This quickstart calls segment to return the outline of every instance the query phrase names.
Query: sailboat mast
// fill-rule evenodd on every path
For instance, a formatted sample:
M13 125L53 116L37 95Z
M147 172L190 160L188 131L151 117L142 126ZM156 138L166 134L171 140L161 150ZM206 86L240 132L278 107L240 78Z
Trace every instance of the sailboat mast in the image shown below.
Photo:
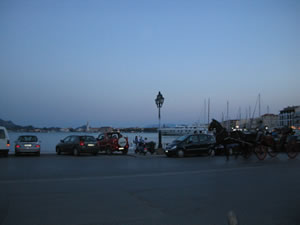
M229 101L227 101L227 116L226 114L227 120L227 130L229 130Z
M205 125L206 117L206 98L204 101L204 116L203 121Z
M210 121L210 98L208 98L208 125Z
M260 92L258 96L259 106L259 113L258 117L262 116L261 115L261 97Z

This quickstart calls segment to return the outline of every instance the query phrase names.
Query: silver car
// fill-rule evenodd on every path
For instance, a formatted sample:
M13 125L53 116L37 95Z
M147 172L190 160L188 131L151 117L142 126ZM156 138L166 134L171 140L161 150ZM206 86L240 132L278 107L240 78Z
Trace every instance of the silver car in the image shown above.
M39 141L38 140L37 136L29 135L22 135L24 136L19 136L16 142L15 143L15 154L16 156L22 153L33 153L39 156L40 156L40 150L41 146Z

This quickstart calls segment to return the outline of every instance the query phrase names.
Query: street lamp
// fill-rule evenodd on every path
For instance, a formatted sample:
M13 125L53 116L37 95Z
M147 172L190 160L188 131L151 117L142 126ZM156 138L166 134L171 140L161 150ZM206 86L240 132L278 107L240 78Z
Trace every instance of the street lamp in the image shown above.
M161 132L160 128L161 126L160 117L161 119L160 114L160 109L162 106L164 102L164 98L160 92L160 90L155 100L155 102L157 106L159 111L158 112L159 125L158 140L159 140L158 144L158 148L160 149L162 148L161 137Z

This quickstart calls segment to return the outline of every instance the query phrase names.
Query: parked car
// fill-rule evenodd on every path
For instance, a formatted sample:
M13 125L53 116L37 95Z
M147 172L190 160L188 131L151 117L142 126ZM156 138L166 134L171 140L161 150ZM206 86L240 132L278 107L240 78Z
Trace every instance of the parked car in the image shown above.
M5 154L3 155L7 157L8 155L9 150L10 146L10 142L9 138L8 133L5 127L0 126L0 154Z
M128 140L128 138L123 136L120 132L109 132L100 134L99 135L97 139L99 151L103 151L107 153L107 154L111 154L114 152L122 152L122 154L127 154L128 152L129 145Z
M63 152L73 153L71 154L78 156L82 153L91 153L95 155L97 155L98 151L97 142L95 138L96 137L84 135L71 135L62 140L57 144L56 149L56 153L59 155Z
M165 153L168 157L172 156L176 156L181 157L188 155L192 155L201 154L210 155L216 143L214 136L206 134L194 134L190 135L185 135L178 138L174 140L171 144L167 145L166 150L165 148Z
M41 146L39 141L38 140L37 136L29 135L22 135L21 137L20 135L15 143L15 154L16 156L22 153L33 153L39 156L40 156L40 150Z

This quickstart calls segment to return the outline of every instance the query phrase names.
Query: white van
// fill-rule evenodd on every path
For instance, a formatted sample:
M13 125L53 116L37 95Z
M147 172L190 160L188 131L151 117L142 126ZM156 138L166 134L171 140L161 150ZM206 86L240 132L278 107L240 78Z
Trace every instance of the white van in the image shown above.
M0 125L0 154L5 154L3 155L8 156L9 149L10 147L10 143L8 133L5 127L1 127Z

